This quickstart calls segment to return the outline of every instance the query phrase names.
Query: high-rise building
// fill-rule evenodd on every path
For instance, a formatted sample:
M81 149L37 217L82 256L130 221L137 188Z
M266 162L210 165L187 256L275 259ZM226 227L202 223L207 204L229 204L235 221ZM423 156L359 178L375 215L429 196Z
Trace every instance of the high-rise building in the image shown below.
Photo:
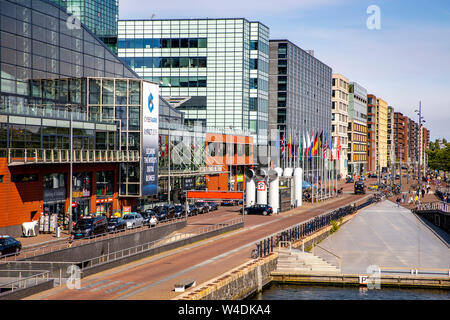
M313 133L318 136L322 134L322 139L331 137L331 95L332 69L312 55L312 51L307 52L288 40L270 40L269 49L269 129L278 131L280 142L284 137L287 144L290 136L294 152L292 162L285 161L289 158L287 154L279 159L280 166L298 166L302 160L299 144L307 143ZM317 166L312 165L316 162L311 161L311 166L305 165L305 176L314 175Z
M348 112L349 90L349 80L345 77L339 74L333 74L332 83L332 135L336 146L339 139L342 149L336 168L337 175L341 175L341 177L346 177L348 170L348 136L347 132L348 128Z
M360 175L364 173L366 169L367 157L367 90L357 83L353 82L349 84L348 125L348 170L349 174L356 174Z
M377 163L377 133L378 129L377 122L377 100L376 96L372 94L368 94L367 99L367 126L368 130L367 141L368 145L367 162L367 171L373 173L378 172Z
M381 172L387 170L388 164L388 103L382 99L378 97L377 100L377 146L376 144L377 150L377 164L376 162L377 169Z
M118 54L135 72L145 79L161 84L161 95L171 101L176 101L176 107L185 113L186 124L201 123L206 127L227 128L249 132L254 136L256 145L266 145L268 140L268 58L269 28L258 22L252 22L242 18L236 19L213 19L129 20L119 21L119 45Z
M91 31L110 48L113 52L117 53L118 24L119 8L119 0L49 0L66 8L67 11L77 18Z
M392 168L393 170L396 160L395 147L394 134L395 136L394 125L394 109L392 106L388 106L388 110L387 119L388 120L387 127L387 164L388 168Z
M403 167L408 164L408 160L409 148L408 142L409 132L408 134L409 126L409 118L405 116L399 112L394 112L394 146L396 158L396 162L398 162Z

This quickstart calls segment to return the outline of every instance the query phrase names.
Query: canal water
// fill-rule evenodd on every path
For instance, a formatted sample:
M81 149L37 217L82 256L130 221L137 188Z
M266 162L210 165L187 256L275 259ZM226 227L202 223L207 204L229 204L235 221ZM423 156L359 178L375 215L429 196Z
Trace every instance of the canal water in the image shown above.
M264 289L262 293L255 294L247 300L450 300L450 291L446 290L422 289L408 289L388 288L374 289L370 290L366 288L350 287L322 286L290 285L282 284L273 284Z

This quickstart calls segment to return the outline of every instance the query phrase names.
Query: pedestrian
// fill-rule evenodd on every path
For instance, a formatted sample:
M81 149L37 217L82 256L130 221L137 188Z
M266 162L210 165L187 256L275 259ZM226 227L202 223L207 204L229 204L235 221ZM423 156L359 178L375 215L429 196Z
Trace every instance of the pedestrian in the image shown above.
M399 196L396 201L397 202L397 206L400 207L400 204L401 200Z
M423 199L425 194L425 189L422 188L421 190L422 196Z
M406 194L403 194L402 197L402 203L405 203L406 201Z

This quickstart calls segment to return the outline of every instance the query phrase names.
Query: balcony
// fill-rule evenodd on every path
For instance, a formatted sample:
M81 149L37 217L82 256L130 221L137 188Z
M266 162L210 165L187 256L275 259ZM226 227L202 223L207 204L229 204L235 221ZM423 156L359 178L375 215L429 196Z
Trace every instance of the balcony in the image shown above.
M70 150L59 149L0 149L0 154L6 154L8 166L12 166L36 164L66 164L70 163ZM140 152L135 150L126 151L118 150L73 150L73 163L103 163L126 162L140 162Z

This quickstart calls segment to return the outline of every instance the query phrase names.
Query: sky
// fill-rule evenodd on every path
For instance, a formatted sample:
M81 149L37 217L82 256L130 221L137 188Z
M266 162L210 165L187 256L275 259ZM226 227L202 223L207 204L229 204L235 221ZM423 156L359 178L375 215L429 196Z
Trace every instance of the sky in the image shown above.
M305 50L314 50L315 57L331 67L334 73L338 73L348 78L350 82L357 82L373 94L388 102L396 110L418 122L418 116L415 111L421 102L424 124L431 132L431 140L438 138L450 138L450 0L292 0L229 0L225 1L209 0L173 0L156 2L143 0L119 0L120 10L119 19L150 19L153 14L155 19L183 18L245 18L251 21L258 21L270 27L270 39L287 39ZM367 28L374 23L374 11L367 9L375 4L379 9L379 29Z

